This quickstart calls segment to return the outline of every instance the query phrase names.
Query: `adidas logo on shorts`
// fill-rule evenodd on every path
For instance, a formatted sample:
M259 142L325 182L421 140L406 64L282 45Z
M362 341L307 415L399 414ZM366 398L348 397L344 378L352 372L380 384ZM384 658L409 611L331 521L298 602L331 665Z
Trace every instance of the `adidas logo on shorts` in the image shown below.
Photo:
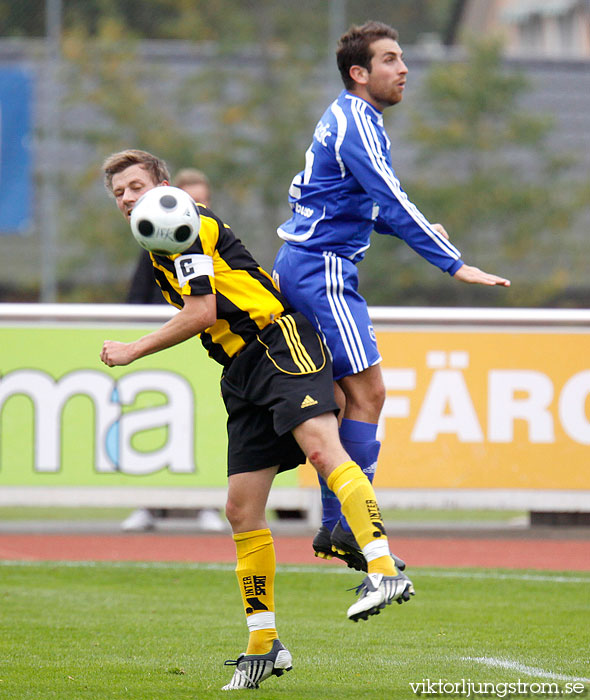
M306 395L304 399L301 404L301 408L305 408L313 406L318 404L318 401L314 399L309 395Z

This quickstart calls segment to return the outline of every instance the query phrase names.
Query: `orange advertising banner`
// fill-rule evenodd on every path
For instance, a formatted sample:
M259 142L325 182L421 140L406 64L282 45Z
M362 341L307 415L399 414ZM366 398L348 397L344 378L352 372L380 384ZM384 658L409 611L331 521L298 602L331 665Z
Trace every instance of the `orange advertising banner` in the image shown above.
M399 489L505 489L590 490L590 333L584 329L479 328L475 330L441 324L435 328L376 329L378 344L383 360L381 365L387 392L379 428L382 445L375 481L376 488ZM316 480L310 470L303 469L304 482L311 484Z

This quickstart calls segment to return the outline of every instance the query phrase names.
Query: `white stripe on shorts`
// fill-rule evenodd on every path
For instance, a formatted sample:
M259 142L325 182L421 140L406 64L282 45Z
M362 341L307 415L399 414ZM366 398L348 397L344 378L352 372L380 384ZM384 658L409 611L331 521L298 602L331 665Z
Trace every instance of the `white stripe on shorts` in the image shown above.
M369 365L361 337L352 314L344 296L344 282L342 272L342 259L333 253L324 252L326 288L327 296L333 316L339 331L351 368L355 374L367 369Z

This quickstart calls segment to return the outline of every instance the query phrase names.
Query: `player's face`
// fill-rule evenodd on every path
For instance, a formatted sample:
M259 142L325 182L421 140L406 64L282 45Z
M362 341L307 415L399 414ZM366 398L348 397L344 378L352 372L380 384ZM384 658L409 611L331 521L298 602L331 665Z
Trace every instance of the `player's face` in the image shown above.
M158 185L169 183L165 182L159 183L154 180L152 175L139 164L135 164L114 175L112 179L112 187L117 206L124 216L129 220L134 205L143 194Z
M397 41L389 38L382 38L371 44L373 55L371 61L371 71L367 74L366 95L369 102L382 112L385 107L396 104L402 100L408 70L402 58L402 51Z

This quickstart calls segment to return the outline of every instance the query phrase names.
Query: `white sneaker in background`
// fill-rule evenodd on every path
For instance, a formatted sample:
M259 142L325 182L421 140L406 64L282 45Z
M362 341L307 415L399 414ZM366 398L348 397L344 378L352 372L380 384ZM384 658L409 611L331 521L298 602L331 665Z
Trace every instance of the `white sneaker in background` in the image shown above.
M155 525L155 519L148 509L138 509L131 513L121 524L121 529L128 532L132 531L139 532L154 529Z
M198 526L202 529L213 532L221 532L226 530L227 528L226 524L216 509L203 509L198 513L196 521Z

